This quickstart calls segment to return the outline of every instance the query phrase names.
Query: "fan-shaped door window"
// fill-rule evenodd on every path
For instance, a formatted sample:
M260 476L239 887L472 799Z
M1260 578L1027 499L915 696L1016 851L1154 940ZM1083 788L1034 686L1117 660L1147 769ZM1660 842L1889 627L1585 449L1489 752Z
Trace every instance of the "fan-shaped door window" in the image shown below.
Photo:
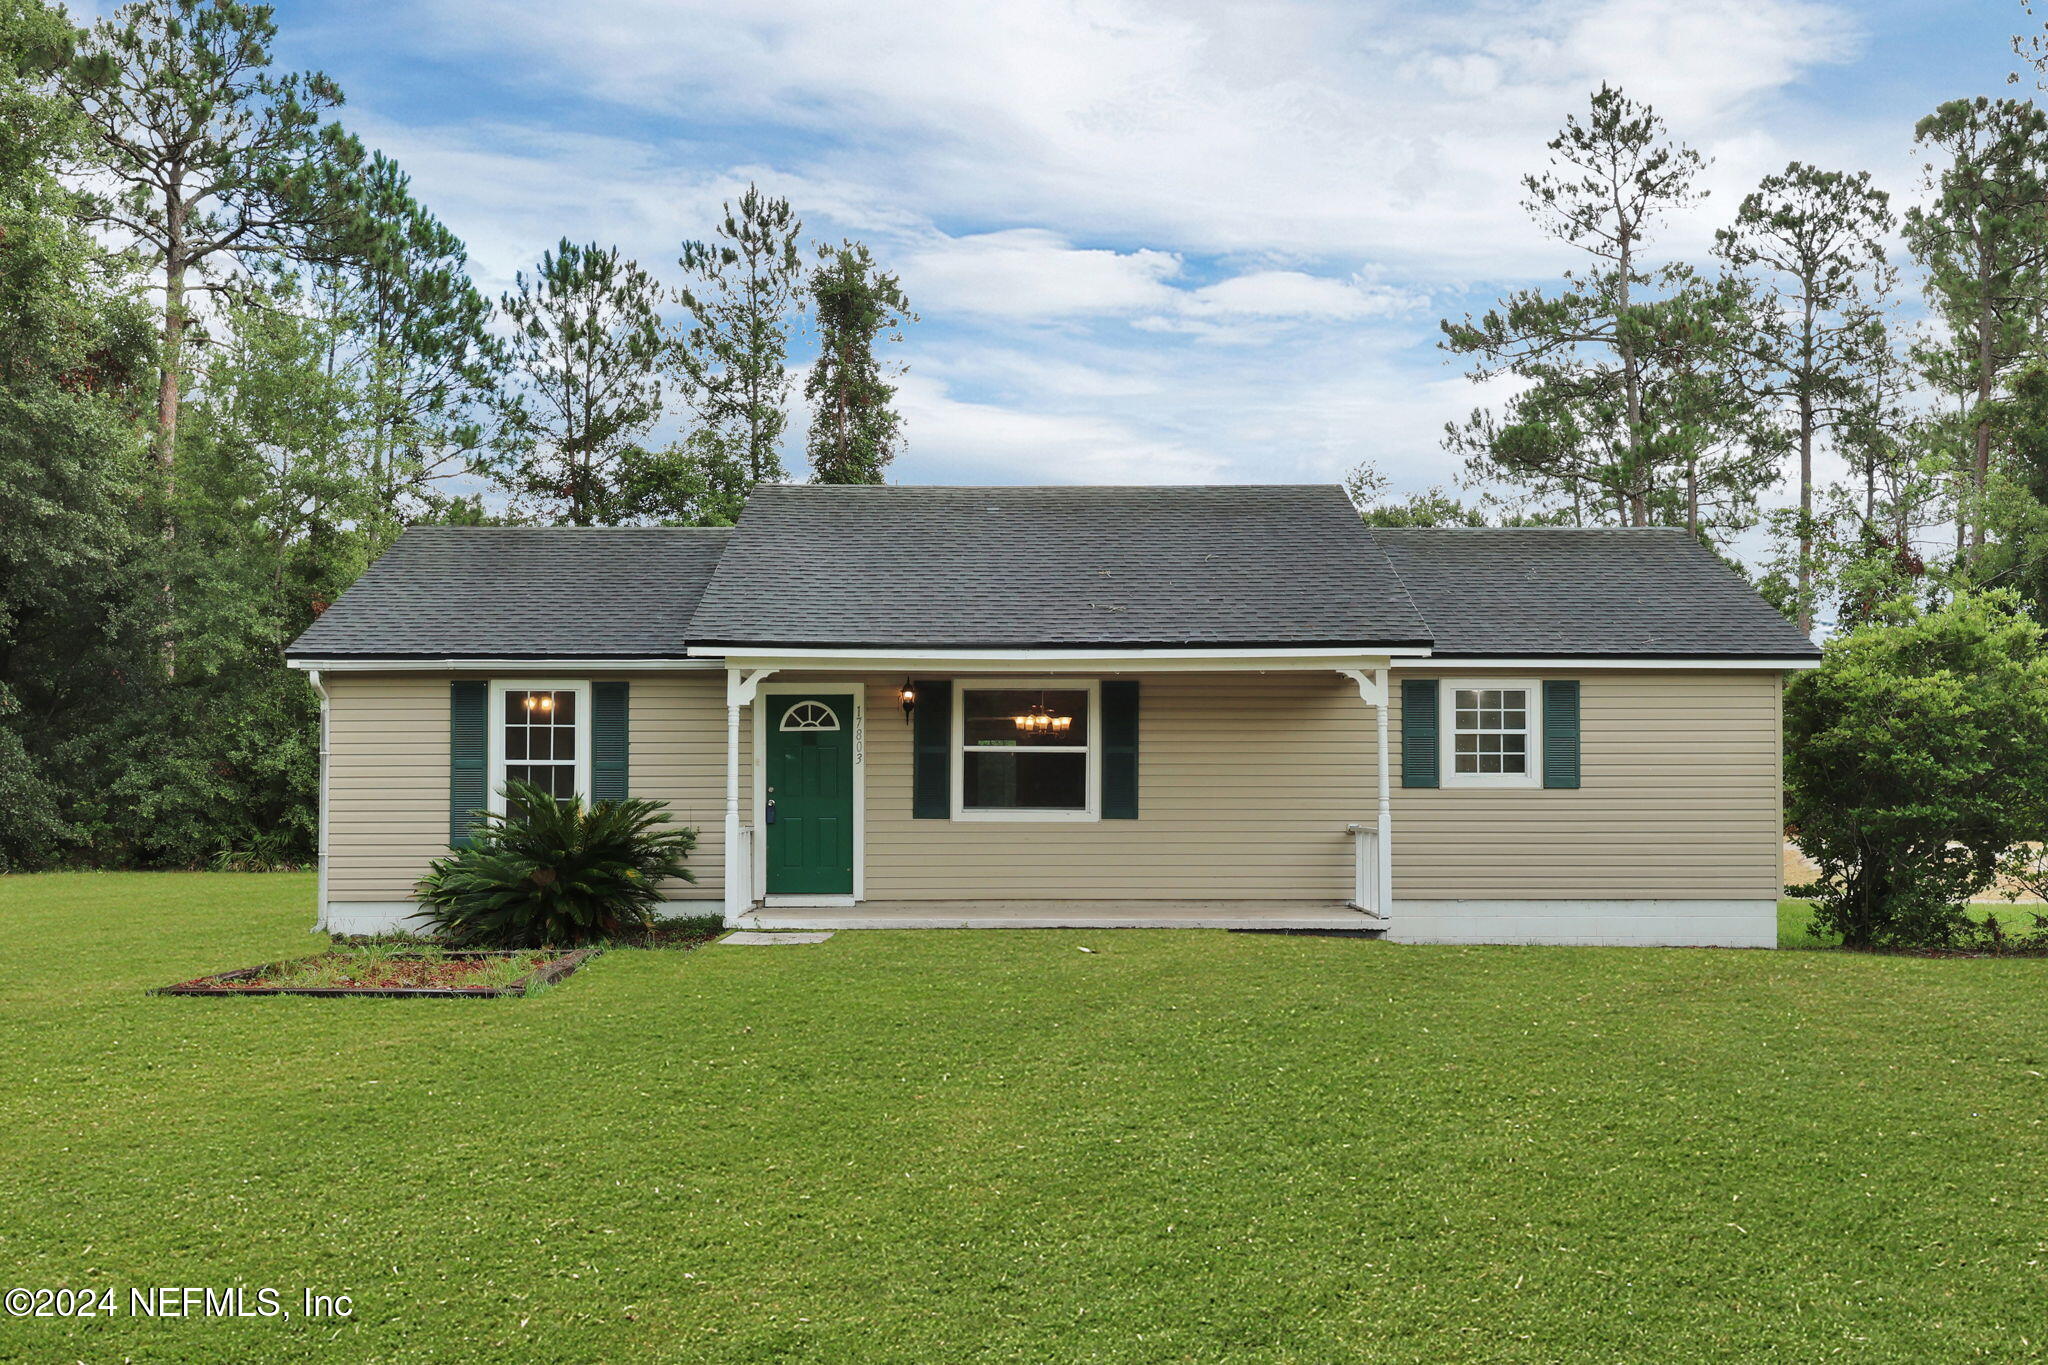
M784 713L779 726L781 731L835 731L841 729L838 717L831 707L817 701L805 700L797 703Z

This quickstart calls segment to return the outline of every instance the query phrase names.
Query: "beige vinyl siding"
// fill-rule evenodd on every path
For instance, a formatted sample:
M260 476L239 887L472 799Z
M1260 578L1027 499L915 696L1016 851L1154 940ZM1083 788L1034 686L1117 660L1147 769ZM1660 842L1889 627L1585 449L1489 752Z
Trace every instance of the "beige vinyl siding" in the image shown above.
M1395 899L1775 899L1779 891L1780 812L1780 675L1762 672L1658 670L1548 674L1515 669L1499 676L1516 679L1576 676L1581 681L1582 786L1576 790L1475 788L1401 789L1398 687L1393 726ZM1478 675L1462 673L1442 677L1443 686ZM1420 669L1398 677L1429 676Z
M322 675L329 695L330 739L328 896L334 902L405 900L432 858L445 852L449 821L449 682L458 677L508 677L508 673L329 673ZM715 898L721 894L725 711L723 671L625 675L630 685L630 793L670 801L673 818L699 828L699 845L691 861L700 881L670 889L678 898ZM591 681L621 675L592 672ZM570 676L553 669L550 680Z
M329 778L327 894L331 902L406 900L431 859L445 851L449 825L449 675L327 673L322 676L329 698Z
M904 725L894 677L868 680L866 896L875 900L1024 899L1342 899L1351 893L1352 849L1345 825L1374 815L1371 713L1349 681L1321 674L1162 674L1141 677L1139 819L1089 822L948 821L911 818L911 728Z
M901 676L865 677L865 893L870 900L1167 899L1342 900L1351 894L1352 850L1344 825L1375 820L1374 714L1351 682L1331 673L1148 674L1141 678L1139 820L1088 822L940 821L911 818L911 736L895 692ZM1776 897L1780 841L1778 674L1667 670L1542 675L1518 668L1513 677L1577 676L1582 684L1582 789L1401 789L1398 696L1393 717L1395 899L1724 899ZM448 816L448 683L455 674L330 674L331 774L329 897L336 902L404 900L430 859L444 851ZM674 889L682 897L720 896L725 715L723 673L631 674L631 792L670 801L676 818L699 828L698 884ZM751 748L752 707L743 719L743 758ZM751 824L752 773L742 767Z

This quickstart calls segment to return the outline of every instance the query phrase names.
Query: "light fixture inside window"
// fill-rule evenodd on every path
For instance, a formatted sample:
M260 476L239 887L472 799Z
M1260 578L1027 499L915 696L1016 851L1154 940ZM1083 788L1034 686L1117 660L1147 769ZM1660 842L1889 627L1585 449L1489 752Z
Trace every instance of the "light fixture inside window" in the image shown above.
M1051 709L1041 703L1032 705L1027 711L1012 718L1017 730L1035 734L1061 734L1070 730L1074 718L1070 715L1055 714Z

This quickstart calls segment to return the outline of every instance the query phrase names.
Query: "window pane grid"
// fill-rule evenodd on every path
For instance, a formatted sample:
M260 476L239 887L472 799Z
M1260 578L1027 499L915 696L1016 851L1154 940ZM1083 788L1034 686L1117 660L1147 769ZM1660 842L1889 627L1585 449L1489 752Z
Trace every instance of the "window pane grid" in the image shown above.
M506 783L529 783L561 800L576 795L577 723L577 695L573 690L520 689L505 691L503 735Z
M1529 772L1529 697L1526 688L1471 688L1453 690L1453 745L1454 773L1475 775L1522 776Z

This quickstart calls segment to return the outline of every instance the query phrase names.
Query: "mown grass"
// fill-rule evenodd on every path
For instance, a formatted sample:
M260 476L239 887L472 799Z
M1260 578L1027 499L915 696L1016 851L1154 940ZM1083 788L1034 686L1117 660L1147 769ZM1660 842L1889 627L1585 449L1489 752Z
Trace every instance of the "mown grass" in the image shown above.
M0 1321L0 1358L113 1360L453 1359L787 1361L2002 1361L2038 1358L2047 1331L2048 963L1797 952L1421 947L1201 932L841 934L822 946L612 952L537 998L469 1001L151 998L145 987L305 951L309 877L193 874L0 878L0 1280L9 1285L265 1285L352 1295L347 1322Z

